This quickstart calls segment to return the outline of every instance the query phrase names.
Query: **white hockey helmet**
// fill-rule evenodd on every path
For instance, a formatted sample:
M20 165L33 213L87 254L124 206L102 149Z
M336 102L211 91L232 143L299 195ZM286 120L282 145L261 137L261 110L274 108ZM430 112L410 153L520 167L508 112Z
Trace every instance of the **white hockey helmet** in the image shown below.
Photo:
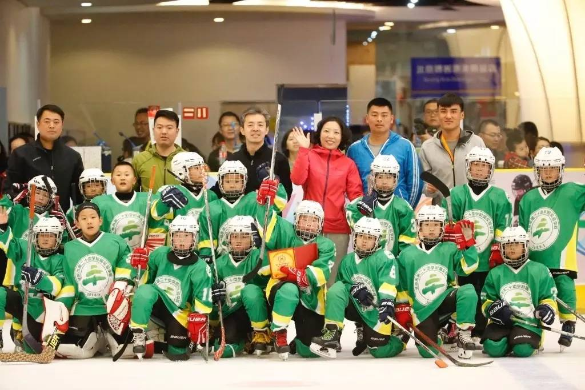
M470 151L466 156L465 160L466 164L466 174L468 181L474 184L479 185L487 185L492 179L494 173L495 163L495 158L491 150L485 147L475 146ZM480 162L485 163L490 165L490 172L487 178L481 179L473 178L471 174L471 164L474 162Z
M171 242L172 249L174 253L178 256L186 256L190 254L193 250L197 244L198 240L198 236L199 228L197 220L192 216L178 216L169 224L169 234ZM179 232L185 232L193 234L193 242L190 248L176 248L173 239L174 234Z
M45 257L51 255L57 251L62 240L63 232L63 228L61 224L57 218L53 217L40 217L36 224L34 225L33 230L33 243L38 254ZM50 233L54 234L56 239L53 247L49 248L41 248L38 241L38 236L42 233Z
M529 240L529 236L523 227L518 226L516 227L508 227L504 230L499 238L501 255L505 263L510 266L514 268L520 267L521 265L525 263L528 258L529 251L528 244ZM511 259L506 255L505 251L506 245L511 243L519 243L523 244L524 250L522 255L517 259Z
M556 147L543 147L538 153L534 159L534 167L535 177L540 186L545 190L550 191L556 188L562 183L565 164L565 158L560 150ZM548 167L558 167L559 173L558 179L553 182L547 183L542 180L540 169Z
M225 161L220 167L218 171L218 176L219 186L222 193L226 198L230 199L235 199L242 195L245 191L246 183L247 185L248 173L246 168L241 161ZM228 174L237 174L242 175L243 179L243 185L241 190L237 191L226 191L223 185L224 176Z
M54 182L49 176L39 175L32 178L28 183L28 191L27 200L30 206L30 198L32 185L36 186L37 190L41 190L46 191L49 196L49 200L46 204L42 206L34 205L36 214L41 214L49 210L54 205L55 197L57 193L57 188ZM45 177L50 187L49 189L45 183Z
M190 180L189 170L191 167L205 165L205 161L198 153L192 152L182 152L175 155L172 160L171 165L171 170L178 178L184 182L191 184L195 184Z
M254 235L257 231L255 233L255 222L253 217L239 215L241 216L234 216L227 221L226 231L227 239L227 248L234 260L239 261L245 259L249 253L254 247ZM231 242L231 234L248 234L250 241L250 245L244 249L240 249L232 247Z
M434 245L441 241L443 237L446 217L445 209L440 206L436 205L423 205L420 209L416 216L416 223L418 234L420 241L428 245ZM434 238L426 237L421 237L421 226L423 222L428 222L431 221L436 221L441 223L441 231L438 237Z
M321 234L324 221L324 211L322 207L318 202L307 200L302 200L296 208L294 215L294 225L297 236L304 241L309 241ZM316 216L318 219L317 226L310 226L309 230L307 226L300 226L299 221L302 215Z
M91 200L86 197L84 190L84 184L94 182L101 183L103 187L103 193L107 192L106 191L107 185L108 180L100 169L96 168L89 168L84 170L81 174L79 178L79 189L85 200Z
M369 256L378 250L381 239L382 233L382 227L378 219L366 217L363 217L353 225L353 235L352 239L355 253L361 258ZM373 247L368 249L361 249L357 244L357 235L365 235L374 237L375 243Z
M370 167L373 181L372 186L381 196L387 196L391 195L394 191L398 182L400 173L400 166L396 159L393 155L386 155L379 154L373 161ZM394 175L395 179L395 183L393 188L389 189L382 189L376 188L375 182L375 178L377 174L387 174Z

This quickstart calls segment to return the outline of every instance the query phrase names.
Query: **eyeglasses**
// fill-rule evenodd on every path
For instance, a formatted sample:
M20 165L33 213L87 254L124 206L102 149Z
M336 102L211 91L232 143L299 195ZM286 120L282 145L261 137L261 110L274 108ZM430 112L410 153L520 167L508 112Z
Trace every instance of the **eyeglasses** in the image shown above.
M425 115L438 115L439 111L437 110L426 110L424 111Z
M492 133L490 134L486 133L482 133L491 138L502 138L502 134L498 133Z

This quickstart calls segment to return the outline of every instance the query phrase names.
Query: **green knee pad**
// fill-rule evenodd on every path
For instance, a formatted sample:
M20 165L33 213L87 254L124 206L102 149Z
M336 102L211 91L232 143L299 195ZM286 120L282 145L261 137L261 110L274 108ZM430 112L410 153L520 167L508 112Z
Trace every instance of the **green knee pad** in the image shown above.
M373 348L369 348L369 351L372 356L376 358L387 358L396 356L402 352L404 348L403 342L398 338L394 336L391 336L389 341L386 345L378 347Z
M169 344L167 350L169 354L174 355L179 355L184 354L187 352L187 348L183 347L177 347L170 345Z
M311 349L303 343L297 338L295 338L296 351L298 355L304 358L313 358L320 357L309 350Z
M516 357L531 357L535 350L531 345L524 343L516 345L513 348L513 352Z
M417 344L416 343L417 347L419 353L421 357L426 358L431 358L435 357L427 352L429 351ZM428 346L435 354L439 354L438 350L430 346ZM442 346L442 340L438 338L436 343L440 346Z
M233 344L226 344L225 347L224 351L222 355L222 358L230 358L235 357L243 353L244 347L244 341L240 341L239 343ZM215 342L214 350L217 351L219 348L219 341Z
M505 356L508 350L508 341L506 337L505 337L498 341L490 340L486 340L483 345L486 353L491 357L501 357Z

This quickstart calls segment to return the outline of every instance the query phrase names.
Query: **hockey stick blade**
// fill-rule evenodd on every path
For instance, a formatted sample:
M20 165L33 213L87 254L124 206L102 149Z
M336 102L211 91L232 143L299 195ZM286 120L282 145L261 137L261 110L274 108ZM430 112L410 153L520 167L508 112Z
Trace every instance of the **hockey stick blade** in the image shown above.
M127 330L127 333L123 344L121 349L112 357L113 361L114 362L115 362L120 359L120 358L124 353L130 342L131 337L130 336L131 332L128 328Z
M55 351L52 347L47 347L38 354L31 354L23 352L7 353L0 353L0 362L6 363L17 362L26 362L31 363L46 364L51 363L54 359L55 355Z
M457 366L462 367L477 367L487 365L493 363L493 361L481 362L478 363L464 362L455 358L449 354L440 346L429 337L413 325L412 328L417 336L421 338L427 344L439 351L443 355L450 361Z
M425 182L435 187L445 198L450 197L450 191L448 187L437 177L434 175L429 171L424 171L423 173L422 171L420 178Z
M578 313L574 310L567 304L561 300L557 297L556 300L558 304L559 304L572 314L582 321L585 322L585 316L582 315Z

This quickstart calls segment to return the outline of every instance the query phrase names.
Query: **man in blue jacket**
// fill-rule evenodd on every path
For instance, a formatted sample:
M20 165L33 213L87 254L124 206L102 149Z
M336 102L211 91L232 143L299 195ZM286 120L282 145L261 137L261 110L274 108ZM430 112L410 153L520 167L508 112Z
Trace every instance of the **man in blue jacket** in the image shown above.
M398 183L394 193L408 202L414 209L422 195L423 183L420 179L421 169L421 164L413 144L406 139L390 130L394 123L394 117L391 104L386 98L375 98L368 103L366 121L370 129L370 134L355 142L348 148L347 155L357 164L364 188L364 194L368 193L369 176L371 163L378 154L393 155L400 165L400 173Z

